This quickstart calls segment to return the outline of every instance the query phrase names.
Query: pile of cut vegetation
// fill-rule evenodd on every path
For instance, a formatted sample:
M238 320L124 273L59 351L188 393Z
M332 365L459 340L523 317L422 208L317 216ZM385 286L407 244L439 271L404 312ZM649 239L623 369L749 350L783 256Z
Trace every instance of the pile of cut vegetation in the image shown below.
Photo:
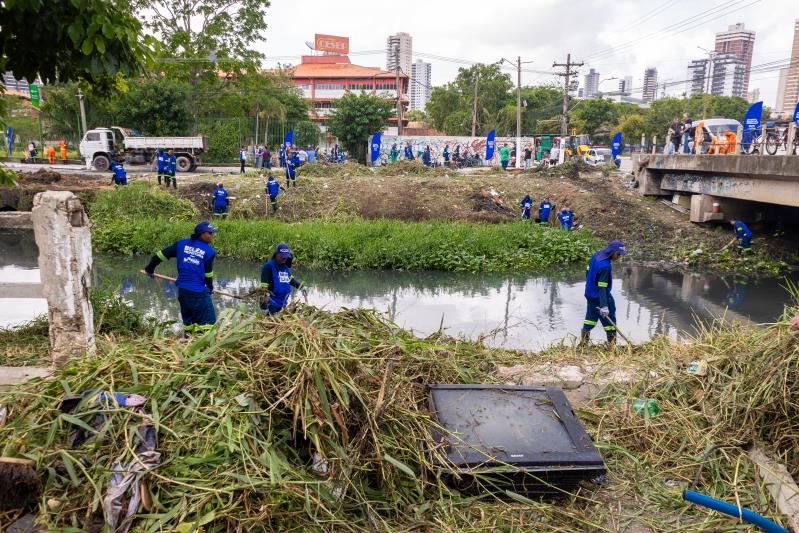
M444 467L434 464L443 447L429 437L433 423L427 408L427 383L495 383L497 367L540 357L553 357L567 349L555 349L539 356L495 349L438 335L420 340L366 310L347 310L334 314L303 306L274 319L250 315L243 309L223 314L214 330L186 341L149 336L104 336L99 339L97 356L75 360L51 381L32 381L0 398L10 409L0 428L0 455L31 458L45 477L44 494L39 499L39 522L48 529L98 529L104 524L103 501L116 468L140 471L134 485L140 489L140 502L131 518L134 531L312 530L317 531L488 531L503 530L576 531L717 531L735 522L709 510L685 505L679 496L697 469L697 459L709 444L743 442L748 435L766 438L795 467L791 453L781 445L797 433L795 377L799 350L784 323L761 332L737 327L708 330L689 348L656 341L635 349L630 360L647 370L641 382L606 389L593 406L578 413L608 464L608 483L605 487L587 486L555 502L530 500L516 493L463 495L443 483ZM732 452L712 459L698 489L780 520L746 455ZM647 396L660 402L660 414L648 417L629 409L632 396ZM97 401L97 393L137 394L145 400L140 407L121 407L112 401ZM688 357L706 356L711 369L706 379L684 372ZM133 468L146 457L140 451L157 434L156 455L147 455L148 468ZM83 397L68 413L59 408L66 397ZM80 430L88 440L77 445L69 444ZM621 359L626 349L610 355Z

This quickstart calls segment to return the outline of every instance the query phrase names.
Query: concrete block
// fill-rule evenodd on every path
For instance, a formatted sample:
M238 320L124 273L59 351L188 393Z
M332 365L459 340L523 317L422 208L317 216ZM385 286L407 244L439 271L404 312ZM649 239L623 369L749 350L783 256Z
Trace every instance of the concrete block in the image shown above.
M79 199L70 191L46 191L35 195L32 216L35 238L39 251L39 264L43 296L47 299L50 338L54 366L59 367L66 363L70 358L93 353L95 349L92 309L89 298L92 261L90 223Z
M28 229L32 228L31 212L23 211L8 211L6 212L0 212L0 229Z
M0 366L0 390L6 390L11 387L20 384L37 377L46 378L50 377L52 373L51 369L36 367L10 367Z
M763 482L773 499L778 510L787 517L790 530L799 531L799 488L785 466L773 460L758 448L754 447L749 452L749 457L757 465L757 470Z

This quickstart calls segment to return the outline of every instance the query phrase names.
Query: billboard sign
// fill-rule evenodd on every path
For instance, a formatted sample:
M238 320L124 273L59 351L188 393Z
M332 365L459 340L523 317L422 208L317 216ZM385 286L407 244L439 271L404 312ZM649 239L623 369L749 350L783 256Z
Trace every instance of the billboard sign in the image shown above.
M321 34L315 34L314 45L315 50L324 52L328 52L345 55L349 53L349 38L345 37Z

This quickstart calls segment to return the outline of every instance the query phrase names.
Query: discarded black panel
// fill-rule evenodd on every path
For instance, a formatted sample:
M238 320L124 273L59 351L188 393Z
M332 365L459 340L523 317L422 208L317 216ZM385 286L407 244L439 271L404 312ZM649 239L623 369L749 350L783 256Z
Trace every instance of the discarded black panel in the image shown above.
M475 493L487 490L500 493L508 490L528 496L560 495L575 490L581 481L598 481L605 475L605 464L559 387L524 387L501 385L430 385L430 407L435 419L444 431L437 428L432 432L435 442L444 444L442 450L446 458L438 454L435 459L440 464L447 464L451 473L447 475L452 486L467 493Z

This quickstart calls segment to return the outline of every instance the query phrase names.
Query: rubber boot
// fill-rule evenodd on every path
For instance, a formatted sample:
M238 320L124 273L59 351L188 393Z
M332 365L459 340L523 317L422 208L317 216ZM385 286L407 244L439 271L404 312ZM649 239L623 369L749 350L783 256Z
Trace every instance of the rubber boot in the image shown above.
M159 186L161 185L162 181L162 177L159 173L157 177L157 182Z
M172 177L172 183L173 189L176 189L177 187L176 182L176 178L174 177Z
M615 349L616 345L617 338L616 331L608 331L606 332L607 336L607 346L608 350L612 350Z
M580 347L588 346L590 343L590 331L588 330L581 330L580 339L580 341L578 345Z

